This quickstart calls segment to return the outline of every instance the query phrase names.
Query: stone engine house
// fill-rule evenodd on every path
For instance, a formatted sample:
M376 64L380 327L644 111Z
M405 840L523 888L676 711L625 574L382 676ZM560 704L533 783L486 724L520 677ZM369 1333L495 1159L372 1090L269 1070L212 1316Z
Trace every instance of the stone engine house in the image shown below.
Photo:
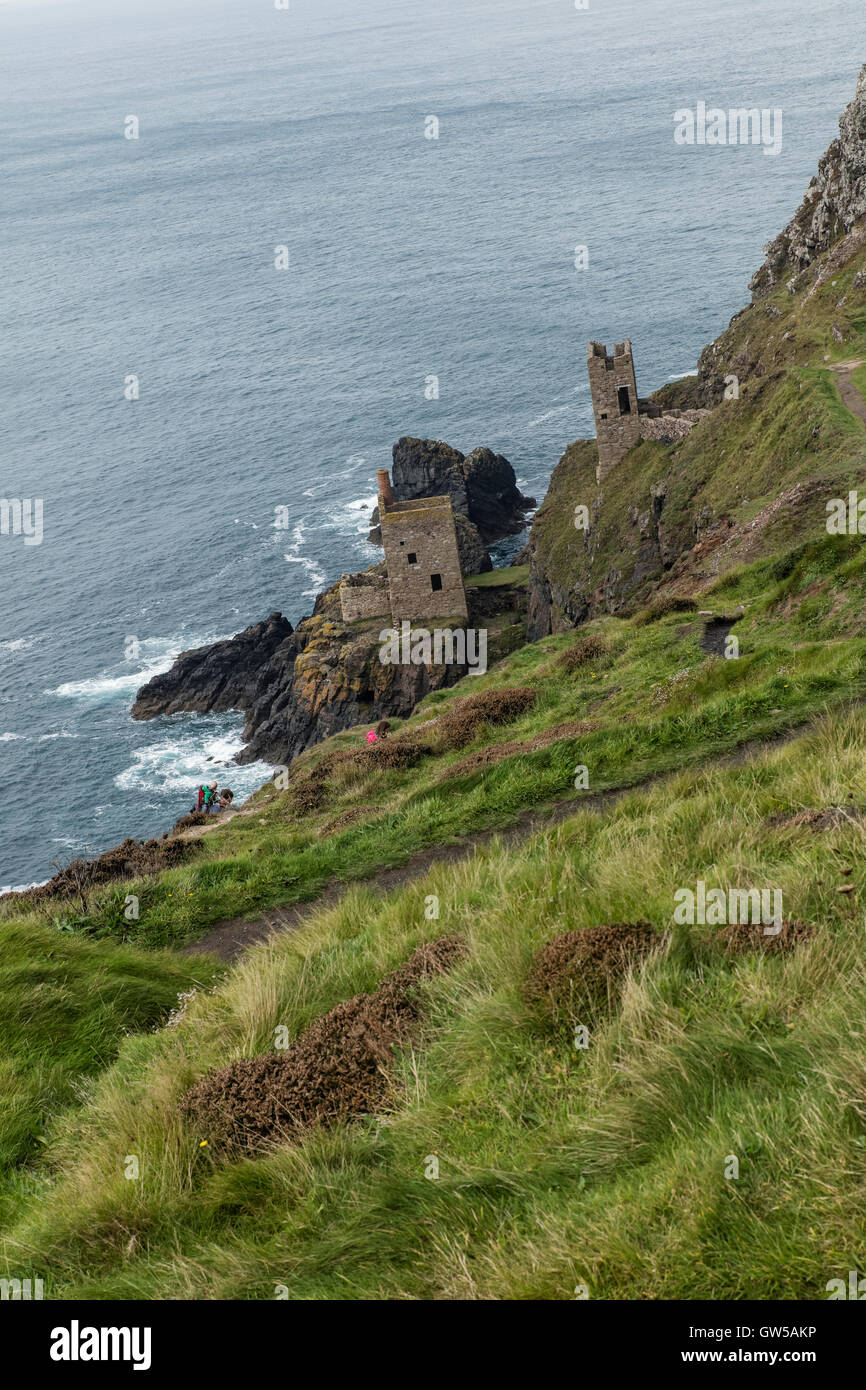
M627 339L615 346L613 356L608 354L605 345L597 342L590 342L587 364L595 421L598 450L597 481L602 482L630 448L640 442L641 435L637 389L631 342Z
M390 614L394 622L439 618L468 618L468 610L460 563L452 500L448 495L398 502L394 502L388 470L378 470L379 514L387 577L362 574L345 577L339 589L343 619L348 622Z
M608 355L605 345L595 341L589 344L587 365L595 420L598 450L597 483L602 483L630 449L644 439L669 444L685 437L698 422L710 414L708 408L674 409L665 410L655 400L638 397L631 342L627 339L615 346L614 355Z

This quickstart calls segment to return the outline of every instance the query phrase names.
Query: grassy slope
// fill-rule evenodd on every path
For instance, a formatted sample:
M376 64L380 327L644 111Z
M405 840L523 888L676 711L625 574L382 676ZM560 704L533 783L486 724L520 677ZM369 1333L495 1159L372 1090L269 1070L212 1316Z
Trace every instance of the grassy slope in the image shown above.
M465 866L442 868L383 903L361 888L306 928L253 951L216 993L195 998L179 1025L160 1034L129 1039L80 1112L62 1118L51 1150L57 1177L34 1177L38 1193L9 1233L14 1266L47 1277L52 1294L96 1298L274 1297L279 1284L294 1298L469 1297L571 1298L581 1282L597 1297L822 1297L826 1281L856 1266L862 1248L866 1123L861 1084L866 976L860 901L866 889L861 826L848 822L831 831L773 825L780 812L833 804L864 811L866 732L860 713L830 717L816 732L744 767L681 774L672 785L632 793L604 818L587 812L507 853L495 845ZM276 1149L271 1157L228 1163L177 1122L176 1097L206 1067L270 1048L278 1024L295 1036L312 1017L377 980L424 938L453 929L466 935L472 954L458 972L429 986L426 1034L399 1064L389 1113ZM786 912L818 926L817 939L786 958L725 960L699 928L678 940L628 985L621 1008L593 1031L588 1052L576 1051L568 1034L551 1032L524 1001L522 987L533 947L566 927L645 917L662 927L670 921L674 891L701 878L720 886L759 884L782 888ZM125 1155L139 1156L140 1179L123 1178ZM439 921L425 919L425 895L439 895ZM723 1176L731 1154L740 1160L739 1180ZM438 1181L424 1178L433 1154L441 1161ZM835 888L848 880L857 892L844 898Z
M366 878L383 865L401 863L417 850L477 831L507 825L523 810L574 795L575 767L588 767L590 792L632 785L652 776L728 751L751 738L785 731L832 705L866 693L866 650L861 619L866 571L859 538L828 538L800 548L799 558L766 562L731 575L707 602L739 619L733 630L740 644L739 660L707 657L699 645L704 622L686 613L646 624L609 618L590 626L607 644L607 654L570 674L557 660L576 640L568 634L523 648L482 676L429 696L400 728L424 736L428 721L467 693L506 685L531 685L538 691L536 707L515 724L485 731L466 749L429 756L404 773L343 769L333 777L325 806L309 814L297 809L293 793L263 789L247 814L207 834L190 863L147 880L113 885L95 892L90 913L73 919L79 931L153 946L176 945L202 935L213 921L314 897L329 880ZM461 766L472 753L504 742L525 744L546 731L574 721L587 722L591 732L559 738L545 747L518 749L497 763L465 772ZM297 778L333 749L362 746L362 733L352 730L329 739L295 763ZM347 809L367 807L361 820L325 837L318 832ZM69 921L69 905L52 904L39 914L42 922ZM140 897L140 920L130 924L123 915L129 891Z
M207 960L148 954L107 942L95 944L42 926L18 921L4 924L0 963L0 1209L12 1202L27 1176L25 1165L34 1161L41 1145L47 1145L58 1111L80 1099L87 1082L116 1058L122 1035L162 1024L182 992L213 985L217 965Z
M517 724L483 732L472 747L431 757L408 771L335 785L331 803L309 816L292 812L292 793L265 792L256 812L207 836L200 861L140 884L142 942L181 938L227 912L310 893L331 870L359 876L421 844L511 818L517 809L569 791L576 761L590 767L590 790L638 782L656 770L686 765L839 704L819 732L744 767L683 771L670 782L629 794L603 815L588 810L516 847L489 846L467 865L442 867L383 902L361 885L302 930L252 952L213 993L200 993L176 1027L121 1039L141 1018L108 1028L101 1074L73 1106L55 1106L44 1159L21 1169L5 1224L8 1272L38 1274L56 1297L270 1297L284 1283L293 1297L570 1297L577 1282L599 1297L818 1296L827 1279L857 1262L865 1144L855 1077L861 1051L856 1022L866 1001L859 899L866 887L861 828L849 822L822 834L767 824L781 812L831 804L866 810L864 714L844 706L866 690L862 620L865 561L858 538L827 539L731 575L712 598L722 613L742 604L739 660L704 656L693 614L594 623L609 653L569 675L557 662L576 637L556 637L515 654L484 678L432 696L405 727L419 726L465 691L496 684L537 685L538 706ZM399 1063L392 1112L250 1161L228 1163L178 1122L176 1097L210 1066L269 1049L279 1023L294 1037L315 1015L376 982L422 939L455 929L467 935L472 957L453 977L432 985L426 1037ZM674 891L702 877L712 884L782 887L787 913L821 926L820 939L788 960L725 962L698 931L630 985L623 1007L578 1055L567 1036L549 1034L520 991L533 947L567 926L648 918L662 931L670 924ZM87 932L129 933L110 916L131 885L102 891L76 935L55 935L63 969L89 977L95 960L76 953L109 949L126 962L129 948L84 940ZM573 717L599 720L598 729L459 778L454 765L492 743L528 738ZM320 839L315 830L345 807L374 801L382 813L341 834ZM60 906L2 924L23 946L61 915ZM22 1123L32 1128L47 1105L45 1089L19 1098ZM301 769L357 736L343 734L301 759ZM741 1180L725 1181L722 1161L732 1152L741 1158ZM442 1163L438 1182L423 1177L428 1154ZM439 895L439 920L424 917L427 895ZM849 864L855 895L835 893ZM139 1157L140 1178L123 1176L129 1154Z
M717 382L734 373L740 380L740 399L725 402L672 447L646 441L632 451L600 490L595 481L595 441L578 441L569 447L556 469L532 530L537 564L567 601L554 600L554 612L628 611L645 599L650 586L662 579L693 594L737 565L778 553L824 527L826 501L862 483L866 446L863 424L842 405L831 365L866 356L866 284L854 289L854 276L866 263L866 252L858 253L811 295L812 271L802 277L795 295L782 288L737 315L705 360ZM669 406L681 408L692 404L697 378L658 393ZM695 540L718 527L731 529L723 547L694 552ZM588 506L593 524L588 538L572 524L578 503ZM664 557L654 542L653 498L661 489L665 497L657 524Z
M504 685L535 687L536 707L512 726L483 730L467 749L431 754L406 772L338 769L318 810L304 812L291 792L262 791L249 813L207 835L188 866L98 891L81 917L57 901L37 913L0 905L3 1087L11 1097L1 1129L3 1273L43 1277L48 1294L99 1298L272 1297L280 1284L294 1297L571 1297L578 1283L598 1297L823 1297L826 1281L856 1267L862 1250L866 1131L861 1024L866 998L862 917L866 755L863 543L822 533L826 498L862 481L864 429L843 407L827 361L866 355L866 301L851 285L854 262L810 299L781 292L737 318L719 344L720 366L742 372L745 392L671 450L646 444L631 455L628 486L640 510L663 475L667 538L676 547L698 513L731 518L737 541L685 573L708 607L735 620L739 659L705 656L696 615L676 612L649 622L606 616L590 624L606 653L570 673L558 661L575 635L556 636L514 653L483 677L429 697L403 729L420 729L461 695ZM232 1163L178 1121L177 1096L209 1067L269 1049L278 1024L295 1037L313 1017L380 979L422 940L454 929L466 935L471 955L455 973L430 985L425 1033L397 1063L389 1113ZM583 1054L528 1007L522 989L534 947L568 927L642 918L668 929L676 890L704 878L710 885L781 887L787 913L819 928L815 940L787 958L723 959L704 928L681 934L635 979ZM188 942L220 918L313 896L333 876L357 881L423 847L510 823L521 810L574 796L573 818L508 848L493 842L465 864L442 866L384 901L358 883L335 909L256 950L214 987L213 964L135 950ZM538 531L579 571L570 504L591 474L593 445L575 444L566 457ZM596 522L592 582L626 551L622 516L605 500ZM786 731L825 714L815 731L741 766L711 763L747 740ZM571 783L577 763L589 768L590 792L638 785L660 771L671 778L628 793L604 812L581 806ZM783 813L833 805L847 812L830 830L780 824ZM747 540L745 525L799 481L804 495ZM357 731L342 734L298 760L300 778L332 749L359 746ZM179 992L202 985L177 1024L154 1031ZM473 754L517 741L524 745L482 768L460 767ZM571 720L589 721L589 731L533 746L530 741ZM372 808L346 829L319 835L332 819L356 807ZM127 893L140 896L140 920L124 920ZM741 1161L738 1181L723 1177L730 1154ZM424 1178L430 1154L441 1161L438 1181ZM424 915L430 893L439 897L439 919ZM130 1154L139 1160L139 1178L124 1177Z

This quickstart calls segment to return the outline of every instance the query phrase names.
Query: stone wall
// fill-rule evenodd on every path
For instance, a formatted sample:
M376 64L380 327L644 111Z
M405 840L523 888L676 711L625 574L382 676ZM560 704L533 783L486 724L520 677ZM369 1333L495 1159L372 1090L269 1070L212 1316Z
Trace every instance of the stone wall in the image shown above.
M365 577L363 582L357 582L362 576L346 576L340 586L339 593L343 620L348 623L390 615L390 603L387 582L384 578L369 579Z
M699 420L709 415L711 411L703 409L673 410L665 413L659 412L651 416L642 414L640 418L640 433L642 439L666 443L672 443L685 437Z
M598 449L597 481L601 483L629 449L640 441L639 407L631 343L627 340L615 346L614 355L609 355L604 345L597 342L590 343L587 364L595 420Z
M415 621L430 618L467 617L468 613L460 563L453 509L450 497L436 497L393 503L383 508L380 492L380 520L389 584L391 614L395 623L405 618Z

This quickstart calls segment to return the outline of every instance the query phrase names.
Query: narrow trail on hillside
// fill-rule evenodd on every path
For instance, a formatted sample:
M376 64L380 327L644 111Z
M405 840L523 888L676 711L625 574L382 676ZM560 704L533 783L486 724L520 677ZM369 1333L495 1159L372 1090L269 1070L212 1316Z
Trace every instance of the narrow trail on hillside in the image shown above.
M858 359L832 365L831 369L836 375L838 379L838 387L843 403L850 412L855 415L866 425L866 401L858 387L853 382L853 374L856 369L863 365L863 359Z
M317 898L282 907L276 907L254 917L239 917L216 922L204 936L181 948L181 954L208 952L232 961L250 947L275 933L298 927L319 911L335 906L352 887L368 887L387 895L422 877L434 866L445 863L456 864L468 861L496 839L506 845L519 843L532 835L555 827L581 811L605 811L628 794L670 780L684 772L736 766L810 733L817 721L811 720L774 736L753 738L731 753L649 776L630 785L555 802L547 807L524 812L509 826L468 835L459 842L433 846L416 852L400 865L383 868L363 879L333 881Z

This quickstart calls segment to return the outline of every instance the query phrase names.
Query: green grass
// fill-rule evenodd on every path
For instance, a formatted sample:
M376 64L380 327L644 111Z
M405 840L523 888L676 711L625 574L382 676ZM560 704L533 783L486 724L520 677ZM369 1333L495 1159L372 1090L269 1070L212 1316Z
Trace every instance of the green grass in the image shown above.
M57 1114L80 1098L86 1083L114 1060L124 1035L162 1025L181 993L212 986L218 966L205 958L179 958L161 954L145 954L109 942L97 944L35 924L12 921L3 925L0 964L0 1188L3 1205L15 1199L23 1166L33 1161L48 1142Z
M464 583L465 587L470 588L503 587L519 587L526 583L529 572L529 564L491 570L484 573L465 578Z
M517 847L493 845L468 864L439 868L383 903L362 887L302 929L254 950L214 993L197 995L175 1028L127 1040L77 1112L60 1117L47 1154L51 1173L8 1230L8 1268L39 1273L54 1298L272 1298L283 1284L292 1298L572 1298L579 1283L600 1298L814 1298L861 1258L866 1170L866 1107L860 1086L866 966L861 907L866 885L862 827L849 821L822 833L776 823L781 813L831 805L866 810L866 724L858 711L829 718L813 733L745 766L684 773L667 786L632 793L604 816L585 812ZM269 1049L278 1024L295 1036L309 1020L355 992L370 988L422 940L452 930L466 936L471 955L453 974L428 986L424 1037L397 1062L392 1103L385 1114L285 1145L263 1158L233 1162L179 1124L177 1097L206 1068ZM786 914L817 926L816 939L788 957L725 959L702 927L686 930L629 981L620 1006L592 1032L588 1051L576 1051L569 1032L552 1031L525 1001L523 986L533 949L560 930L607 921L650 920L662 934L670 925L675 891L700 879L721 887L756 884L782 889ZM429 894L438 896L439 920L424 918ZM129 1154L139 1158L139 1178L123 1177ZM427 1179L431 1155L439 1160L439 1179ZM733 1155L740 1178L724 1177Z
M704 624L695 614L674 613L648 625L609 617L591 626L607 644L607 654L569 674L558 659L577 639L572 634L551 638L516 651L486 674L429 696L399 729L429 738L429 721L465 694L506 685L529 685L537 691L536 706L513 725L484 729L467 749L430 755L406 772L365 772L363 766L333 780L326 806L309 816L294 813L292 794L266 788L243 815L207 834L189 863L146 880L114 884L93 893L90 910L71 919L77 932L159 948L197 939L214 921L314 898L333 878L347 882L367 878L382 866L401 864L418 850L511 824L523 811L587 794L575 791L575 769L588 768L590 794L622 788L730 752L749 739L774 737L851 698L866 696L866 646L861 629L866 565L858 538L828 537L725 578L707 601L735 620L738 659L707 656L699 646ZM298 771L314 765L333 748L362 747L362 734L355 730L338 735L299 759ZM555 727L577 721L590 725L589 731L533 748L531 742ZM506 743L519 745L499 760L467 771L462 766L471 755ZM359 805L369 808L362 819L335 833L319 834L341 812ZM37 916L42 923L69 922L69 904L48 903ZM140 900L138 921L125 920L126 895L132 890ZM11 903L0 907L0 919L17 911Z
M331 766L324 805L305 812L290 789L263 788L241 814L206 833L181 868L93 890L85 908L57 899L31 909L0 901L0 1264L5 1275L42 1277L48 1297L270 1299L283 1287L293 1299L572 1299L579 1285L606 1299L825 1298L827 1282L863 1265L866 1164L864 895L866 891L866 555L861 538L826 536L826 500L863 484L863 427L843 405L830 364L866 353L866 292L852 285L861 254L813 294L810 271L792 295L781 286L736 317L717 343L713 372L736 371L743 390L676 445L641 444L626 471L598 495L593 442L576 441L561 461L532 533L536 561L554 579L553 626L584 625L513 650L522 625L506 616L490 625L501 659L483 676L434 693L394 729L430 746L408 771L380 771L364 760ZM281 1025L292 1039L327 1009L375 985L422 941L452 931L464 936L470 952L455 972L425 985L424 1023L412 1046L394 1060L392 1098L382 1112L238 1162L180 1121L178 1098L210 1068L269 1050ZM586 1052L528 1003L524 986L535 949L563 930L644 919L658 930L659 950L594 1026ZM675 892L703 880L708 886L780 889L786 916L814 926L814 939L786 956L725 958L707 927L671 929ZM200 938L215 921L315 898L334 880L347 886L339 904L248 952L232 969L165 950ZM535 705L511 724L482 727L467 748L445 750L436 720L463 696L508 686L533 688ZM472 856L442 863L385 897L364 880L428 847L465 844L487 831ZM738 655L707 655L697 612L646 612L660 598L688 595L730 624ZM365 727L340 733L296 760L292 779L300 782L331 753L363 749ZM569 671L561 657L588 634L602 639L597 655ZM475 577L469 587L526 584L526 566ZM696 403L693 378L660 392L671 409ZM827 823L792 822L796 812L835 809ZM533 835L497 837L531 811ZM577 502L591 507L589 535L572 525ZM139 919L126 921L128 893L139 898ZM575 790L576 768L588 769L589 790Z

